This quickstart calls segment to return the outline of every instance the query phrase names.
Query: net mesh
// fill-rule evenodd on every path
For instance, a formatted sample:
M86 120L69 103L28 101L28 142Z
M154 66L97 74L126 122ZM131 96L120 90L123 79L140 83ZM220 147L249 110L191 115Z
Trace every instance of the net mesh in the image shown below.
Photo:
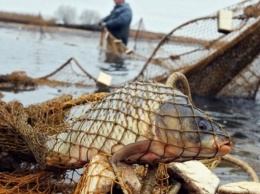
M131 80L125 80L121 82L112 83L111 87L119 87L126 82L140 80L152 80L164 82L172 72L180 71L184 73L189 80L192 93L201 95L255 98L260 84L259 58L260 24L260 5L258 0L247 0L224 9L233 12L232 23L232 29L229 33L219 30L219 12L200 18L189 21L175 28L165 36L156 35L143 31L140 26L140 30L135 31L135 40L136 44L133 51L127 48L119 41L105 31L101 37L101 48L108 53L116 53L124 55L114 58L131 58L135 62L143 61L143 67L137 75ZM98 80L79 64L76 59L71 58L59 68L47 75L36 79L30 79L24 75L22 79L7 79L15 86L19 84L25 86L35 87L36 84L40 84L56 86L94 87L98 84ZM2 87L5 82L6 77L2 76L0 79ZM145 48L139 45L146 45ZM142 44L145 42L150 44Z
M117 178L127 179L124 173L117 173L111 163L116 164L122 161L129 163L138 163L133 165L134 172L132 180L140 180L141 184L148 182L147 188L154 186L155 192L168 193L169 179L164 162L181 161L206 158L202 161L208 168L215 168L220 161L220 156L227 152L230 142L230 136L204 112L195 107L190 98L175 88L160 83L139 81L125 85L108 94L102 93L85 95L75 99L70 95L65 95L45 102L24 107L21 103L14 101L7 103L0 100L0 193L94 193L117 192L116 184L126 191L135 189L130 185L120 182ZM158 45L140 73L135 79L164 81L172 71L181 71L185 73L191 84L192 93L200 94L245 97L254 97L259 87L260 74L259 69L259 1L251 0L226 8L233 11L233 31L227 34L220 33L217 29L218 18L217 13L185 23L168 34ZM46 84L56 86L63 86L74 85L80 87L97 85L97 80L84 69L75 59L71 58L57 70L46 76L36 79L29 78L22 73L14 74L7 78L17 85L20 79L24 85ZM154 181L147 178L147 163L159 166ZM132 174L129 170L127 175Z
M86 87L90 86L92 87L96 85L97 81L98 80L91 75L80 65L76 59L72 58L70 58L60 67L53 72L47 75L40 78L36 79L36 83L41 85L45 85L58 86L69 86Z
M260 6L259 1L255 0L245 1L225 9L233 12L232 27L232 31L228 33L219 32L218 27L218 12L208 16L192 20L174 29L162 39L146 63L142 72L138 75L137 80L139 77L150 78L159 81L167 79L170 73L174 71L182 71L186 76L190 83L192 93L203 95L217 95L254 98L259 87L259 79L260 75L259 68L259 47L260 31L259 33ZM157 75L153 69L155 65L162 65L166 68L161 69Z
M126 179L131 173L133 177L129 180L139 180L136 176L138 169L142 169L138 174L145 179L146 171L141 165L146 164L167 163L173 161L182 161L206 158L214 158L225 154L231 150L227 149L230 145L230 136L204 112L197 108L188 97L174 87L154 82L133 82L115 90L111 94L104 93L90 94L73 99L71 95L65 95L45 102L24 107L21 103L14 101L7 103L1 101L0 117L1 123L0 128L3 132L0 137L1 153L0 161L16 161L16 165L4 167L0 177L0 193L95 193L112 192L118 187L112 187L117 184L124 190L130 191L134 188L119 179ZM157 170L156 188L167 191L168 187L168 175L163 164ZM129 173L123 174L128 167L122 171L118 171L113 167L118 165L122 160L128 163L140 164L134 170L128 169Z

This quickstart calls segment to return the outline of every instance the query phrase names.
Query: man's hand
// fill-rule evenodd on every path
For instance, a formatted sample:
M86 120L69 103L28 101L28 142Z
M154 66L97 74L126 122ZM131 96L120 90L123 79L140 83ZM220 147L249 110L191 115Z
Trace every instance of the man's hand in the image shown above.
M98 24L99 26L104 27L106 26L106 22L100 21Z
M101 25L102 27L106 27L106 22L102 22Z

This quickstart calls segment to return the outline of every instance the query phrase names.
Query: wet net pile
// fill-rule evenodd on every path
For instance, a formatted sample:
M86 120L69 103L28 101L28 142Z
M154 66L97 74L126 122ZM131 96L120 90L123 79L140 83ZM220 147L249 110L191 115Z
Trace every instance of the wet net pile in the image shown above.
M18 124L22 118L25 118L25 125L27 125L35 130L34 139L38 139L42 135L53 135L61 132L65 130L63 127L66 114L71 107L93 101L96 101L105 95L101 93L94 95L82 96L73 100L71 95L65 95L40 104L32 105L24 108L21 103L14 101L7 103L1 101L0 126L0 143L1 147L0 152L1 173L0 184L0 193L73 193L78 180L81 176L80 171L67 169L43 170L35 158L42 158L45 153L43 152L41 143L39 142L26 143L25 138L18 132L19 128ZM29 145L33 143L39 145L38 150L32 150Z
M1 165L0 188L0 193L96 193L109 192L116 188L112 186L117 183L124 190L130 189L132 185L125 185L124 180L131 175L136 176L143 176L145 183L145 169L133 172L132 165L128 171L129 165L123 167L125 174L120 172L120 161L137 164L154 164L160 162L183 161L197 159L218 157L230 151L230 136L204 112L194 106L190 98L171 86L152 82L133 82L108 94L104 93L91 94L72 99L72 95L66 95L46 102L25 107L21 103L14 101L7 103L1 101L0 122L0 140L1 150L0 162L6 165ZM167 187L167 172L160 168L158 177L159 185ZM130 180L140 180L134 178ZM88 163L90 164L83 168Z

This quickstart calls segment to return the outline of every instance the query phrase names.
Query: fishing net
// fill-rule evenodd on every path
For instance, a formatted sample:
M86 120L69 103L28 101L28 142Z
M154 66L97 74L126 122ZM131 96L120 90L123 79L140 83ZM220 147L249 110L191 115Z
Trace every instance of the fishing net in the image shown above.
M33 154L29 146L15 128L19 122L19 115L25 114L28 119L26 122L35 129L41 131L41 134L47 134L49 135L56 134L64 130L64 129L60 127L64 122L64 118L66 114L71 107L93 101L96 101L104 96L104 93L98 93L100 94L83 96L73 100L71 95L65 95L39 104L31 105L25 108L21 103L14 101L7 103L1 101L0 122L1 120L0 127L1 132L0 137L1 146L0 153L1 170L0 187L0 193L73 193L77 182L81 175L79 170L54 169L56 171L47 171L42 169L36 161L35 158L37 157L41 158L41 150L34 150L36 155ZM35 133L36 136L40 134Z
M259 68L260 60L260 55L258 55L251 64L247 66L236 75L235 78L230 81L226 86L222 88L218 94L221 96L225 96L229 97L230 96L237 97L254 98L259 90L260 80Z
M127 48L122 41L117 39L112 35L112 33L111 35L105 27L102 31L100 41L100 49L105 51L108 52L120 54L126 54L127 52Z
M25 71L17 71L16 72L12 72L11 74L4 75L0 75L0 89L2 90L6 90L11 89L15 91L24 90L22 91L35 89L37 84L36 83L34 79L27 76Z
M144 31L143 27L139 27L135 32L133 49L126 48L123 44L106 31L102 33L100 41L100 48L107 53L117 53L113 59L118 59L127 58L135 60L144 64L142 69L133 79L112 83L111 87L119 87L125 82L140 80L152 80L164 82L172 72L180 71L184 73L189 80L192 93L200 95L255 98L260 84L259 56L260 28L260 5L258 0L247 0L223 9L232 12L232 29L228 32L219 29L219 12L200 18L195 19L187 22L174 29L162 38L161 34L154 34ZM92 75L81 65L73 58L69 58L62 66L51 73L40 78L36 78L27 82L23 80L19 82L16 81L14 85L25 85L29 83L42 85L61 86L94 87L99 83L98 79ZM0 79L0 87L5 82ZM143 26L143 22L140 22L140 26ZM29 77L24 77L27 81Z
M229 33L224 33L218 29L219 17L219 11L211 15L189 21L172 30L169 34L164 37L158 45L144 66L143 70L135 79L142 77L161 81L166 79L172 71L182 71L186 76L190 83L192 93L202 95L215 95L254 98L258 90L260 73L259 68L259 62L260 22L260 5L258 0L244 1L233 6L224 9L232 12L232 29ZM153 70L157 64L164 68L157 71Z
M131 186L123 181L132 174L131 180L138 183L137 173L146 183L146 168L141 167L147 163L154 164L161 162L166 163L173 161L182 161L205 158L213 158L221 154L221 145L229 146L230 138L228 134L204 112L194 106L190 98L171 86L152 82L133 82L115 90L111 94L104 93L90 94L73 99L71 95L62 96L45 102L24 107L21 103L14 101L7 103L1 101L0 124L1 133L0 137L1 153L1 161L16 161L15 166L6 166L0 177L0 193L93 193L112 192L118 188L113 185L119 185L124 190L128 191ZM167 190L169 182L165 166L163 164L157 171L156 181L157 187ZM118 168L120 160L140 165L134 167L130 166Z
M124 58L139 59L146 61L151 53L152 53L158 42L164 35L165 34L156 33L152 33L146 30L143 19L142 18L135 24L131 25L130 37L132 37L132 41L129 41L127 46L123 44L122 40L116 39L105 27L102 31L100 39L100 49L105 52L110 53L118 54L122 56L122 54Z
M61 86L69 86L86 87L90 86L92 87L96 85L97 83L97 79L95 78L90 74L80 65L76 59L72 58L70 58L61 66L57 69L51 73L45 76L36 79L36 83L40 85Z

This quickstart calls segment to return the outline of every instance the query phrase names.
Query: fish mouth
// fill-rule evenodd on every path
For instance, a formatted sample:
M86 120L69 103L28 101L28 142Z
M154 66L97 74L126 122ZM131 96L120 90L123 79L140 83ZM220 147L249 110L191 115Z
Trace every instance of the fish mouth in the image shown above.
M217 143L216 145L216 149L217 147L218 151L222 156L223 153L223 155L227 154L231 152L231 148L233 147L233 143L229 141L223 141L225 142Z

